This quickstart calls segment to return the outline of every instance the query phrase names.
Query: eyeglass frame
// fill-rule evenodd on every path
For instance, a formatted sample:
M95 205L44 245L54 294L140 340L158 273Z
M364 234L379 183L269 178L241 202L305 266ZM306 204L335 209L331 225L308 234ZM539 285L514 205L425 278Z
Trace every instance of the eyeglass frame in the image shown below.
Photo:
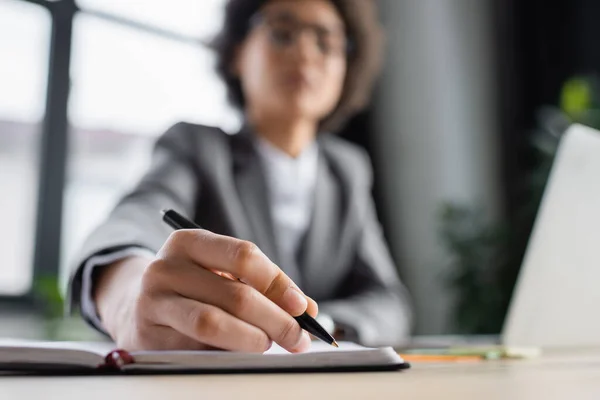
M325 32L328 34L332 34L331 30L314 23L303 22L292 16L287 15L290 19L290 20L298 25L295 30L293 39L289 44L275 43L276 39L273 38L272 26L269 26L269 17L262 11L258 11L249 19L249 31L264 25L270 30L268 39L271 45L278 48L283 49L291 47L297 44L297 41L301 33L306 30L311 30L315 35L317 47L321 47L318 44L320 36ZM344 42L343 50L339 52L329 52L320 50L324 57L328 57L342 55L346 57L349 57L354 54L355 48L355 44L351 37L344 31Z

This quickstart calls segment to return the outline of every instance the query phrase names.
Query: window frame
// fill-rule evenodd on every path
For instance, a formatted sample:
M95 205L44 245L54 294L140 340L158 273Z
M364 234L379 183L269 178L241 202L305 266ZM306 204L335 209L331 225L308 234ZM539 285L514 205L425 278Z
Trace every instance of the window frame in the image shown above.
M42 124L38 157L38 188L36 207L32 284L28 292L19 296L0 295L0 308L40 310L42 305L36 298L35 284L45 277L55 277L59 283L63 212L65 196L64 189L67 183L67 171L69 140L69 130L68 107L74 19L78 14L82 13L149 34L156 35L175 41L202 46L206 45L201 39L183 35L155 26L108 13L89 10L79 7L74 0L13 0L37 5L45 8L49 13L51 21L45 112Z

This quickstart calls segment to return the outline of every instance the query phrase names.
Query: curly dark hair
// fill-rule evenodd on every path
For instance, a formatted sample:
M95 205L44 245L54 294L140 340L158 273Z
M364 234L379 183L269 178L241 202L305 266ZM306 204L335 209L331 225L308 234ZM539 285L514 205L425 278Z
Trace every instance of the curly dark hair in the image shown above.
M374 82L378 75L382 62L383 35L381 27L377 17L377 10L374 0L330 0L337 9L345 23L347 33L352 45L352 50L347 57L347 73L341 98L333 112L322 121L320 128L327 131L335 131L340 129L347 121L351 117L365 108L369 101ZM235 106L242 109L245 104L240 80L232 73L231 66L237 47L246 37L250 30L251 19L269 0L228 0L225 10L225 16L224 25L220 33L213 41L211 47L217 52L217 71L224 81L227 87L229 100Z

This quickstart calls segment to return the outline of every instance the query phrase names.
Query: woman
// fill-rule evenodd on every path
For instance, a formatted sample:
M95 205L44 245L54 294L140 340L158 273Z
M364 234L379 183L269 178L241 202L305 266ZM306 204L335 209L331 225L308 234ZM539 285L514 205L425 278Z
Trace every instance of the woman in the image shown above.
M370 193L371 171L365 152L329 134L364 106L379 63L380 33L372 0L229 0L223 31L216 41L220 72L227 85L231 99L244 113L246 122L240 134L230 136L215 128L179 123L158 140L150 170L85 243L70 285L71 305L80 303L84 317L126 349L221 349L252 352L264 352L274 341L291 352L305 352L311 341L292 317L306 312L316 317L319 301L318 319L340 339L353 339L371 345L394 343L408 334L410 317L408 301L379 230ZM206 230L171 231L161 220L159 211L169 207L191 217ZM223 272L233 274L247 284L225 278Z

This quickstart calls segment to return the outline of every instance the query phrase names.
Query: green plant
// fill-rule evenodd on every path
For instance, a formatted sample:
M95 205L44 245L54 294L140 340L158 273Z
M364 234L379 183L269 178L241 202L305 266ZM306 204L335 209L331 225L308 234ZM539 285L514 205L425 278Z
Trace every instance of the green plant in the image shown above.
M454 319L456 333L476 333L481 334L499 332L506 304L506 291L499 283L502 276L501 272L509 268L510 258L509 245L510 241L508 228L500 224L491 224L486 222L482 212L471 207L448 203L443 206L440 213L440 237L450 256L447 272L444 276L447 284L456 294L455 312Z
M63 316L63 299L60 292L59 279L55 276L49 276L47 275L36 278L33 287L34 298L43 319L45 328L42 336L44 339L51 340L59 339L60 323Z
M42 276L37 278L34 284L34 291L35 299L39 305L41 311L44 317L49 319L60 318L63 314L64 304L62 296L60 292L59 279L55 276Z

